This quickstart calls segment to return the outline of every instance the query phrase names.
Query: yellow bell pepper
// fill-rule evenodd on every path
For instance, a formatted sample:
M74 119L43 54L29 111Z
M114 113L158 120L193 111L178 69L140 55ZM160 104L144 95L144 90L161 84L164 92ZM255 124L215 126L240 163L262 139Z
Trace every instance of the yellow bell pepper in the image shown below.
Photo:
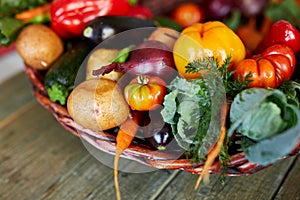
M173 52L175 64L178 71L180 75L188 79L196 78L200 77L201 73L186 73L186 66L191 62L197 59L208 56L217 58L220 64L229 56L231 56L231 61L233 65L245 58L246 52L245 46L241 40L231 29L221 22L217 21L210 21L212 22L201 23L197 23L184 29L179 37L176 41L174 45Z

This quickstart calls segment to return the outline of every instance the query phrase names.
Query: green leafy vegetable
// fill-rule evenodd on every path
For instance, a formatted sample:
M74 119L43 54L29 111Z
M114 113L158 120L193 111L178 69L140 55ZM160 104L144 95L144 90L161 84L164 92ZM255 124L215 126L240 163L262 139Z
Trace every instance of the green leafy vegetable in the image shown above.
M61 105L65 105L66 103L67 98L70 92L73 90L74 86L67 87L63 85L59 84L56 82L49 88L47 88L47 90L50 100L54 102L58 101Z
M243 150L249 161L260 164L264 166L275 162L279 159L289 154L297 144L300 139L300 112L298 108L292 105L287 105L287 109L293 119L290 119L294 122L294 126L270 138L256 142L250 141L246 136L242 140L242 146Z
M182 31L182 27L170 17L164 16L154 16L156 17L152 18L153 21L157 26L162 27L167 27L175 30L179 32Z
M236 81L233 76L234 75L234 71L229 70L230 63L231 57L226 58L221 66L219 66L219 63L217 59L213 57L205 57L193 61L186 66L186 73L196 73L200 71L208 71L220 77L223 83L223 86L225 89L226 94L228 98L232 98L236 96L238 93L247 88L248 84L253 80L250 80L251 74L247 74L245 77L245 81L244 82L241 78Z
M234 11L233 9L231 16L227 18L226 17L223 21L227 26L233 30L236 30L239 26L241 23L241 11L237 9L235 9Z
M264 15L276 21L283 19L288 21L295 26L299 28L300 28L300 8L298 4L297 4L295 0L283 0L285 1L280 1L280 3L278 3L274 1L270 1L270 3L267 7L264 12Z
M14 41L17 36L19 32L26 24L25 22L13 18L9 18L8 17L0 19L0 46L5 45L3 46L8 46L13 41Z
M45 4L49 1L46 0L1 0L0 3L0 18L5 17L10 17L25 10L36 7L37 6Z
M230 116L231 123L233 123L232 127L236 127L236 131L254 140L260 140L273 135L281 131L286 128L287 124L282 117L282 111L287 103L286 99L284 94L278 90L270 90L259 88L252 88L243 91L236 97L231 105ZM228 134L231 135L232 131L233 130L229 130Z
M191 63L187 67L187 72L195 72L195 70L206 68L207 73L203 74L201 78L197 79L188 80L176 77L168 87L170 89L170 93L165 98L164 103L164 107L162 114L164 121L171 124L174 135L179 145L187 151L187 155L192 157L192 162L197 161L205 160L208 151L217 140L220 133L222 124L225 120L225 116L221 118L221 109L226 102L226 94L222 77L217 69L218 69L218 64L216 59L208 58L208 59Z
M47 15L41 15L37 16L31 20L26 22L10 17L8 17L0 18L0 46L8 46L15 40L22 28L31 23L45 23L50 21L50 17L49 14L45 14Z
M286 81L283 82L283 83L278 89L282 91L285 95L289 104L292 104L298 107L300 107L300 84L298 82L290 80Z
M234 98L230 111L230 117L231 125L228 131L228 136L231 136L234 131L243 136L242 143L242 148L247 158L252 162L257 163L262 165L266 165L274 162L280 158L288 154L295 146L300 138L300 110L295 106L288 103L284 93L277 89L270 90L261 88L251 88L243 91Z
M189 81L185 79L177 77L172 81L168 87L171 92L165 96L164 103L164 108L161 113L165 122L171 124L172 130L175 138L178 143L183 149L187 150L187 153L194 155L194 159L203 160L209 148L203 149L200 153L200 148L204 141L203 141L209 127L209 123L211 119L211 105L210 96L205 81L202 79L197 79Z

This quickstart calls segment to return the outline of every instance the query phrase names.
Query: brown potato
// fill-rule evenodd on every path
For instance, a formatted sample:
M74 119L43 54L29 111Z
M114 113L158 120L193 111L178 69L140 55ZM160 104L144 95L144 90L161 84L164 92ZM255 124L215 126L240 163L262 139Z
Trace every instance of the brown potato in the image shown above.
M73 90L68 98L67 107L69 113L73 120L85 128L96 131L99 130L105 130L110 129L119 125L124 122L127 118L129 114L129 109L128 105L124 99L121 90L117 84L113 81L105 78L101 78L99 79L90 79L85 81L80 84Z
M170 50L172 50L175 42L177 38L178 38L180 33L176 31L173 29L165 27L160 27L162 28L157 28L149 37L148 39L151 40L155 40L159 41L163 43L167 46L168 46Z
M45 25L41 24L31 24L22 29L16 40L16 49L19 54L26 64L27 64L33 68L41 70L45 70L49 68L54 61L62 54L64 49L62 40L60 38L54 31Z
M119 50L115 49L110 49L100 48L91 53L91 55L89 56L86 68L86 79L89 79L97 77L92 74L93 70L95 70L107 65L110 64L112 59L118 54ZM122 73L121 72L117 72L113 71L109 73L102 76L100 77L103 77L116 81L122 76Z

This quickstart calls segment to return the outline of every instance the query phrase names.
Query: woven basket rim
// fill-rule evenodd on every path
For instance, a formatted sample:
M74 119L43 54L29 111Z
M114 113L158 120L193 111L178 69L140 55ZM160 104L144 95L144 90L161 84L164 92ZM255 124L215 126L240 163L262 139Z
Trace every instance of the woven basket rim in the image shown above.
M37 101L45 108L50 111L63 128L77 137L79 137L101 151L114 155L115 151L116 136L110 133L98 131L97 132L86 129L73 121L65 107L57 103L50 101L43 83L43 76L41 71L32 68L24 63L25 71L29 79L32 86L32 90ZM191 163L191 159L172 159L172 155L134 144L131 144L123 153L121 157L133 160L144 165L160 169L174 170L178 169L187 171L194 174L198 174L202 172L204 163ZM227 176L235 176L250 175L272 165L264 166L249 162L242 151L231 156L231 161L227 165L226 173L222 171L220 163L217 159L209 170L210 173L215 174L224 174ZM288 155L278 160L286 159L293 156L300 155L300 141L295 149Z

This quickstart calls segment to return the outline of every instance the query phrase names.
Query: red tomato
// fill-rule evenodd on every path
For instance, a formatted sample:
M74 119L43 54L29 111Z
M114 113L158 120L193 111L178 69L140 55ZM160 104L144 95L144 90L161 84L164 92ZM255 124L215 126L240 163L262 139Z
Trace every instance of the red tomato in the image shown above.
M204 20L204 13L201 7L194 3L188 2L190 3L183 3L176 7L172 13L172 17L174 21L178 23L180 26L184 28L189 26L195 23L203 22Z
M251 73L252 75L250 79L252 81L249 85L249 87L265 87L276 88L282 84L284 80L290 79L295 69L296 60L295 55L292 49L286 45L281 44L277 44L272 46L268 48L261 54L256 55L249 59L245 59L238 63L234 70L235 70L234 76L236 80L240 77L244 80L244 78L247 74Z
M154 110L158 108L163 102L164 97L167 91L166 90L166 85L165 81L158 77L145 75L139 75L134 79L125 87L124 91L124 95L127 102L133 111L134 110L143 111Z

